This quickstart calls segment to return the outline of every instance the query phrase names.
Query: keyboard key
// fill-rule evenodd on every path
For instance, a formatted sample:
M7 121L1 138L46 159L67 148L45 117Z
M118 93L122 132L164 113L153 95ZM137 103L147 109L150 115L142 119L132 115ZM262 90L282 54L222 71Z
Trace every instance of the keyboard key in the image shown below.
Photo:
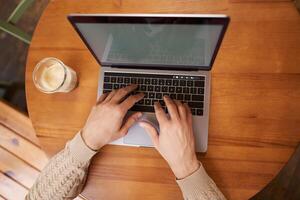
M175 91L175 87L169 87L169 93L174 93Z
M111 83L116 83L116 77L111 77L111 81L110 79Z
M196 115L198 115L202 116L203 114L203 110L201 109L196 109Z
M180 80L180 86L186 86L186 80Z
M124 77L124 83L129 84L130 82L130 78L126 77L125 79Z
M195 81L195 87L204 87L204 81Z
M183 93L188 94L189 94L189 88L185 87L183 89Z
M192 87L193 85L193 81L187 81L187 85L188 87Z
M145 99L145 105L151 105L151 99Z
M179 80L173 80L173 84L171 85L175 86L178 86L179 84Z
M148 78L145 79L145 84L150 84L150 79Z
M140 84L144 84L144 79L140 78L138 78L137 83Z
M158 80L156 79L152 79L151 81L152 85L157 85L158 84Z
M204 96L202 95L192 95L192 101L203 101L204 100Z
M176 93L182 93L182 87L176 87Z
M147 91L147 86L145 85L141 85L140 88L141 91Z
M166 84L167 86L171 86L172 85L172 81L173 80L170 79L166 80Z
M167 92L168 91L168 87L166 86L162 86L162 92Z
M117 82L119 83L123 83L123 77L118 77Z
M131 78L131 84L136 84L137 82L137 78Z
M122 84L121 83L120 88L122 88L126 87L126 84Z
M154 86L150 85L148 85L148 91L153 91L154 90Z
M162 93L156 93L156 99L162 99Z
M149 96L149 98L154 98L155 97L155 93L151 93L150 91Z
M165 84L165 80L163 79L159 79L158 84L160 85L164 85Z
M113 87L115 89L119 89L120 88L119 84L114 84Z
M170 94L170 98L174 100L175 98L176 100L176 95L177 94L174 93Z
M149 94L148 92L144 92L143 95L144 93L144 98L148 98Z
M191 95L187 94L184 95L184 100L186 101L190 101L191 99Z
M196 109L192 108L191 111L192 111L192 115L196 115Z
M188 104L191 108L203 108L203 102L197 102L189 101Z
M152 106L147 106L135 105L129 110L133 111L148 112L154 112L154 107Z
M195 94L197 93L197 89L195 88L190 88L190 93Z
M103 93L107 93L111 92L111 90L103 90Z
M198 94L204 94L204 88L198 88Z
M161 92L161 86L155 86L155 92Z
M112 89L112 84L106 83L105 82L103 88L106 89Z
M177 95L176 99L182 101L183 101L183 94L177 94Z
M104 81L105 83L110 82L110 77L106 77L108 76L104 77Z

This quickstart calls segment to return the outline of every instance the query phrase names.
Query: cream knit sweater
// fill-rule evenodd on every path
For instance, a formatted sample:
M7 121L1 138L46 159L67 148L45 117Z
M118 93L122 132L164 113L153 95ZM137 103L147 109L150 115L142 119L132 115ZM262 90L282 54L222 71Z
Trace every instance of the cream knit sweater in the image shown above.
M86 180L88 167L90 163L91 158L97 153L86 146L79 132L72 140L68 142L63 150L54 156L42 171L35 183L26 196L26 200L63 200L74 199L83 189ZM206 173L202 165L201 165L199 169L191 175L181 180L176 180L183 194L184 199L189 200L226 200L213 181Z

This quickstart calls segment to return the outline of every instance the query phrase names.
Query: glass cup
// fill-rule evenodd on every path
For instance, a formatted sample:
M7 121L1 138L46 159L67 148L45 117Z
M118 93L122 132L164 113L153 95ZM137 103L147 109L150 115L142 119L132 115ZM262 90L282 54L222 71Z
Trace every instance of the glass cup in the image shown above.
M34 69L33 74L33 81L35 85L41 92L50 94L51 93L55 93L59 92L66 93L72 91L77 85L77 76L75 71L69 67L64 64L63 62L58 59L50 57L42 60L38 63Z

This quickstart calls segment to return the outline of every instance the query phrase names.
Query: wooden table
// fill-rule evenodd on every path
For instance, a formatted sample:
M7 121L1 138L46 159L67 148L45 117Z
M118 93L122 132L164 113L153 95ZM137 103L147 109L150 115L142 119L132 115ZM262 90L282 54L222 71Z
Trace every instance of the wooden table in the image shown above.
M230 199L247 199L259 191L275 176L291 155L300 139L300 17L291 1L260 1L256 2L233 0L229 2L216 0L185 1L157 0L140 1L128 0L60 0L50 2L36 28L29 51L26 69L26 90L29 114L37 134L43 147L50 156L62 149L66 141L82 128L96 99L99 66L66 19L68 13L223 13L231 16L231 23L213 68L212 75L212 89L209 134L209 147L206 155L199 155L199 158L222 191ZM84 196L90 199L181 199L181 193L167 164L153 148L136 148L113 146L106 146L95 158L91 166L87 185L83 192ZM38 92L32 82L32 70L39 60L49 56L57 57L76 70L79 76L79 87L71 93L48 95Z

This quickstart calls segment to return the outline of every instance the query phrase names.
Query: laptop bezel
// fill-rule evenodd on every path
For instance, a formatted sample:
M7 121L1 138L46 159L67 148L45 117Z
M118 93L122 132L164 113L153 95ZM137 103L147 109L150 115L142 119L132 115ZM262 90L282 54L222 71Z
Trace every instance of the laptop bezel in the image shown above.
M106 66L122 68L152 69L171 70L181 70L185 71L194 70L202 70L209 71L211 70L219 50L222 42L230 20L229 16L224 15L212 14L148 14L78 14L69 14L67 17L69 21L89 50L97 61L101 66ZM204 24L215 24L222 25L222 29L213 54L210 62L208 66L176 65L164 65L162 68L161 65L155 64L139 64L119 63L115 63L101 62L90 46L81 32L76 25L76 23L147 23L145 18L150 19L156 19L160 18L169 20L167 24L172 24L172 22L179 19L184 20L182 24L200 24L199 20L208 22Z

